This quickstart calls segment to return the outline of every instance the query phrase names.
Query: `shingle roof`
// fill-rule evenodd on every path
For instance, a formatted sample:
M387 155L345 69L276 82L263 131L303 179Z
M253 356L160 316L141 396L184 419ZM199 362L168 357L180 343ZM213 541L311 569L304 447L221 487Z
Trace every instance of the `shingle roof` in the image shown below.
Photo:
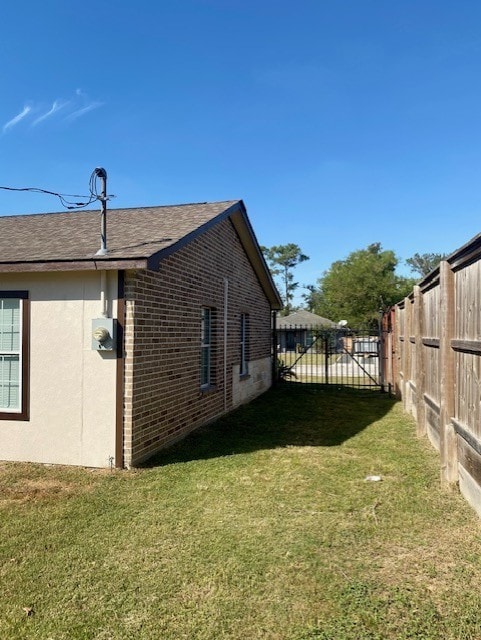
M277 317L277 328L286 328L297 325L335 326L335 322L312 313L306 310L300 310L298 311L286 316Z
M0 263L48 261L77 261L93 259L100 246L100 210L0 217ZM174 244L226 212L239 201L222 202L109 210L107 214L107 237L108 255L101 260L146 258Z
M229 218L235 229L272 308L277 309L282 308L282 302L276 289L241 200L232 200L219 202L107 210L107 256L96 256L101 244L100 238L101 218L100 210L9 216L0 216L0 272L15 272L92 269L158 268L159 260L176 251L215 224Z

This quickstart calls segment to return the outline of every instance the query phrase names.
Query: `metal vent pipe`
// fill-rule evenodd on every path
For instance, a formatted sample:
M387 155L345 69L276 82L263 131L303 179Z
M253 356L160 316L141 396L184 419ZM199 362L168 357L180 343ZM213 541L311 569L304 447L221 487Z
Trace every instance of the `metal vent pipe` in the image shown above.
M101 192L99 199L101 202L101 246L95 255L102 256L107 255L108 251L107 246L107 221L106 217L107 209L107 173L105 169L101 168L95 168L95 175L101 180Z

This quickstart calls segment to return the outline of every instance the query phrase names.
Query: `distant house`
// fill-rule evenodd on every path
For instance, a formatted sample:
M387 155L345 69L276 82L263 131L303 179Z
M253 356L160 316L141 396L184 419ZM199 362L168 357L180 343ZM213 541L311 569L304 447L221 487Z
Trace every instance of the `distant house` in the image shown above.
M271 312L282 305L258 245L242 200L212 203L110 210L107 219L107 256L95 255L100 245L100 212L94 211L0 217L0 459L105 467L132 467L193 430L267 390L271 384Z
M305 310L301 310L286 316L279 316L276 323L278 348L282 352L299 350L307 350L312 346L316 333L317 329L326 327L331 328L337 326L335 322Z

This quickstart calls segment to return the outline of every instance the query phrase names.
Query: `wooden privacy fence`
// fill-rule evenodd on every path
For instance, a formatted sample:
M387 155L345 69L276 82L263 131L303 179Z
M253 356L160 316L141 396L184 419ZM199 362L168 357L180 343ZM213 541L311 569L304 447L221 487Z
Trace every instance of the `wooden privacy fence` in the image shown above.
M384 314L382 322L383 369L384 383L390 386L402 400L406 410L415 417L419 435L426 435L440 453L442 481L449 483L459 481L460 491L481 516L481 233L452 255L418 285L410 296Z

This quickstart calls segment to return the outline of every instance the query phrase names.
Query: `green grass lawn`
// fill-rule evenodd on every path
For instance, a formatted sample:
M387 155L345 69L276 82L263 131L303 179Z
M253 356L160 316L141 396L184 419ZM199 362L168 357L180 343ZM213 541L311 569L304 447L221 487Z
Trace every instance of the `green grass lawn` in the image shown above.
M299 385L283 385L230 416L197 433L153 461L148 467L132 472L111 472L17 464L0 465L0 639L90 640L145 639L179 640L258 639L320 640L479 639L481 634L481 524L457 492L440 489L438 457L415 433L414 424L388 396L370 392L307 389ZM375 483L364 480L370 474L380 474L384 480Z

